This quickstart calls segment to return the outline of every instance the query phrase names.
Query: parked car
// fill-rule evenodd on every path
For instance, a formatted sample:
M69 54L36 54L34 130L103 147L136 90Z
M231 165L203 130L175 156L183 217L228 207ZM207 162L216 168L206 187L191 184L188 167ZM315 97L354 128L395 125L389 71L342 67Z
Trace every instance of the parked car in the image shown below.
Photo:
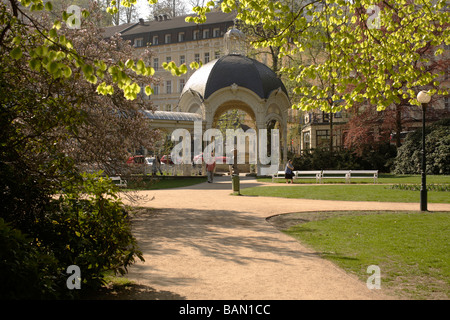
M146 164L150 166L154 166L153 165L156 160L154 157L146 157L145 160Z
M170 164L170 165L174 164L170 156L164 155L163 155L160 160L161 164Z
M133 156L129 157L126 163L129 164L142 164L142 165L146 164L145 157L141 155L136 155L138 156Z

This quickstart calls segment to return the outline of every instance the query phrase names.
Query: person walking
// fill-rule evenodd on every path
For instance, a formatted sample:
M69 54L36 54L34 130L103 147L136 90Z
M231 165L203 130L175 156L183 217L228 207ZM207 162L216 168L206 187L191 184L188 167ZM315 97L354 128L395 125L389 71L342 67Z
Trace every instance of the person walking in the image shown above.
M212 183L213 181L214 171L216 164L214 157L212 160L214 162L210 163L206 162L206 167L208 183Z
M288 160L287 165L286 163L285 173L286 183L289 183L289 179L291 184L292 183L293 185L293 179L294 171L293 173L294 167L292 164L292 160Z
M159 170L161 176L162 175L163 175L161 168L161 161L159 155L156 155L155 159L153 163L152 174L155 175L156 175Z

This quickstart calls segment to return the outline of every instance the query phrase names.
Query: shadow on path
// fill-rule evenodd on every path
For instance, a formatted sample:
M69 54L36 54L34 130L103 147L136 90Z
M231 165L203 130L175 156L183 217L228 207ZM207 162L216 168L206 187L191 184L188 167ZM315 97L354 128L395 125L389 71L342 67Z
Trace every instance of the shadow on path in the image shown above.
M264 219L247 213L225 210L209 210L170 208L154 209L143 210L133 218L133 233L139 241L140 248L143 252L153 255L158 259L157 255L170 255L183 254L183 251L193 249L202 256L240 264L245 264L251 261L261 260L275 262L280 262L280 256L296 257L307 256L317 256L313 253L294 250L284 245L287 238L280 239L280 232ZM167 243L172 243L168 251ZM245 255L250 251L252 255Z
M105 288L95 295L95 300L185 300L186 298L170 291L158 290L145 285L133 284L128 284L123 286L109 287Z

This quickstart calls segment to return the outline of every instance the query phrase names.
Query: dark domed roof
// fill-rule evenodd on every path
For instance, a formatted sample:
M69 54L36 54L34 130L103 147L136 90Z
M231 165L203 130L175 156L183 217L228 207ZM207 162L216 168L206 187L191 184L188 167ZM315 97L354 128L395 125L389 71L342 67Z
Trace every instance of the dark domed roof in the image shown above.
M252 91L262 98L267 98L273 90L280 88L287 95L286 89L283 83L269 67L258 61L241 55L227 55L219 59L214 60L206 64L195 72L189 79L183 89L183 93L189 90L193 90L199 93L205 100L213 93L223 88L228 87L235 83L240 87L244 87Z

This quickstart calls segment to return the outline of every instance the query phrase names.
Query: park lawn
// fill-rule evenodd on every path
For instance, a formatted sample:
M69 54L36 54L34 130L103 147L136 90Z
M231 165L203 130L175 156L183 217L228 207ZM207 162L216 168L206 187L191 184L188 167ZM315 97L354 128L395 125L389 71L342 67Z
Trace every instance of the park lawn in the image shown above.
M405 175L383 174L379 174L378 180L378 184L421 184L421 175ZM427 175L427 184L450 184L450 175ZM351 180L351 184L374 184L374 179L372 178L362 179L355 179ZM317 180L313 179L294 179L294 184L315 184ZM343 179L325 179L323 182L327 184L332 183L343 183L346 181ZM272 182L272 178L258 178L257 180L260 182ZM286 179L277 179L273 182L280 183L286 183Z
M411 203L420 202L420 191L392 189L385 185L373 185L368 184L356 185L334 185L293 185L265 186L245 188L240 191L242 195L253 196L278 197L326 200L368 201L391 202L406 202ZM450 203L450 193L445 191L428 191L428 202L433 203Z
M381 273L381 289L385 289L407 299L450 299L450 212L376 212L372 213L350 212L339 212L334 216L327 213L326 218L299 224L291 227L284 232L316 250L324 258L330 260L345 270L358 276L365 283L373 273L368 273L367 266L374 265L379 266Z

